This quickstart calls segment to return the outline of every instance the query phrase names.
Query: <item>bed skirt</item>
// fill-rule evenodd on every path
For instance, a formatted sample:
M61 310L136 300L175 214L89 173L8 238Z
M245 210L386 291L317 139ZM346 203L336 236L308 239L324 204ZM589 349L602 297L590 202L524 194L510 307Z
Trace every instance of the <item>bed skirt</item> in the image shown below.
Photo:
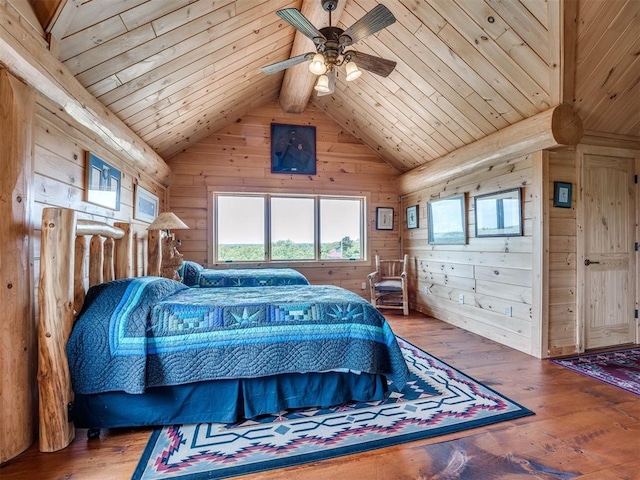
M150 388L143 394L130 394L123 392L112 392L88 395L76 394L71 414L76 427L93 429L202 423L232 423L240 420L297 408L334 406L354 401L375 401L384 399L388 389L386 378L382 375L363 373L324 372L307 374L286 374L259 378L220 380L175 386Z

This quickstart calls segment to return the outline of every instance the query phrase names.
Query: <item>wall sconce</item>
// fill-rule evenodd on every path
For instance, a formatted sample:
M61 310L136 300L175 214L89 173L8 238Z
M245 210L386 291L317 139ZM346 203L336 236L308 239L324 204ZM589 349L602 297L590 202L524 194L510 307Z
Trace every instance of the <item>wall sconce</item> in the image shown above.
M170 278L181 282L181 279L177 272L181 267L183 263L183 255L176 249L180 242L176 242L174 234L170 230L186 229L190 228L183 222L172 212L163 212L147 227L147 231L156 230L164 231L165 235L161 239L161 256L160 273L162 277Z

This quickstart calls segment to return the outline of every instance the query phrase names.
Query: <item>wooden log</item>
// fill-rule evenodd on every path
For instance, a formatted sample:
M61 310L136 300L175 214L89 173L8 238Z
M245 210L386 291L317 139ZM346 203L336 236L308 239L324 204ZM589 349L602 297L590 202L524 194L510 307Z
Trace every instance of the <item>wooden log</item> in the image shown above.
M108 282L114 280L115 276L114 269L114 238L105 238L103 245L103 252L104 256L103 261L103 281Z
M501 130L403 174L398 179L399 195L406 195L484 167L490 167L495 161L505 161L537 151L553 148L562 145L578 145L583 133L582 123L572 107L566 104L561 104Z
M35 399L33 393L35 385L35 356L36 335L33 317L32 275L29 251L30 232L30 188L33 142L35 95L28 87L0 68L0 189L2 201L0 201L0 244L3 248L0 272L0 303L3 313L0 329L0 410L0 463L7 461L28 448L35 438Z
M39 295L38 350L38 377L39 399L40 437L39 447L41 451L55 451L64 448L73 440L75 433L74 427L68 417L68 404L73 400L68 363L65 348L73 323L73 282L74 260L71 255L75 238L76 211L66 209L45 208L43 212L40 266Z
M124 230L119 228L116 226L112 226L105 223L96 221L77 219L76 236L89 235L97 235L117 239L122 239L125 235Z
M74 274L74 313L76 316L80 312L85 299L86 291L84 282L85 270L85 265L87 250L87 236L77 236L75 242L75 251Z
M161 239L161 231L157 230L150 230L148 233L148 268L147 275L152 276L161 276L161 260L162 256Z
M90 242L89 267L89 287L103 283L103 263L104 261L103 238L97 235L93 235Z
M286 69L281 87L279 102L283 111L289 113L302 113L307 105L318 77L309 71L309 62L304 63ZM320 29L322 25L328 26L329 14L323 9L319 0L304 0L300 9L301 13L315 26ZM290 56L291 57L315 51L315 46L312 41L300 32L296 32ZM343 10L345 2L338 2L337 9L331 13L332 25L336 25Z
M115 271L115 278L118 279L128 278L132 277L133 265L133 240L130 223L118 222L113 225L123 231L123 237L116 241L115 248L115 263L114 267Z

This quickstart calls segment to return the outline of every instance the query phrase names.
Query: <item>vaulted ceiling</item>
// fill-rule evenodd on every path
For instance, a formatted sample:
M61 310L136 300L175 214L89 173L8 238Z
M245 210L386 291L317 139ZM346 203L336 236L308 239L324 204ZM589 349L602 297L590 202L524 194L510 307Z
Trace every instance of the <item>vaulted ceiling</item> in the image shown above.
M297 7L319 28L328 26L328 14L320 9L320 0L30 0L45 32L49 33L50 48L80 83L165 160L258 107L277 98L296 98L302 109L309 100L401 172L409 170L560 103L570 103L582 119L585 129L640 138L640 0L383 0L398 20L387 28L354 44L353 49L397 61L395 69L386 79L365 71L359 79L348 83L340 70L334 94L320 97L311 94L314 77L304 64L286 73L265 75L260 68L300 52L315 50L312 42L275 14L278 9ZM345 29L377 5L376 0L341 0L332 22Z

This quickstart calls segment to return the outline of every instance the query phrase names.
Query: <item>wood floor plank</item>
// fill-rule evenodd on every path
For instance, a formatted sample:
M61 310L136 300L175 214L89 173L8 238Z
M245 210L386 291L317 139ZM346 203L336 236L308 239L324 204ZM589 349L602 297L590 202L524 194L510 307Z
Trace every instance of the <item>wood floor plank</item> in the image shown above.
M579 478L589 480L636 479L640 464L637 458L638 439L640 435L640 400L637 396L548 362L530 356L418 313L406 317L394 314L386 315L396 334L535 412L533 416L355 455L241 477L250 480L268 480L286 478L290 480L324 480L329 478L357 480L434 479L561 478ZM150 434L151 429L118 429L103 431L98 440L87 440L86 430L80 430L71 446L57 453L39 453L36 445L0 468L1 480L65 479L100 480L130 478Z

